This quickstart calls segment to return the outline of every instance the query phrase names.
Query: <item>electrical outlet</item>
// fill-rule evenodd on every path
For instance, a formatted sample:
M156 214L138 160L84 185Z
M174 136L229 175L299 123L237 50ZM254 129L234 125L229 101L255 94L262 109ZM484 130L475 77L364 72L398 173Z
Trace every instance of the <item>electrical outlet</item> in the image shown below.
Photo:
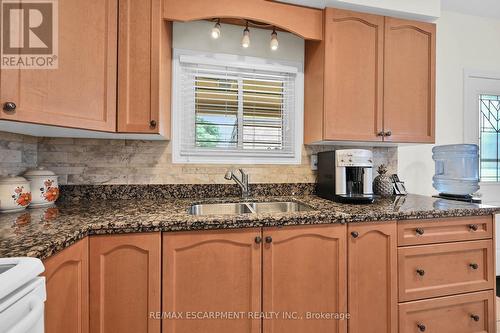
M311 163L311 169L312 171L316 171L318 168L318 155L316 154L312 154L310 159Z

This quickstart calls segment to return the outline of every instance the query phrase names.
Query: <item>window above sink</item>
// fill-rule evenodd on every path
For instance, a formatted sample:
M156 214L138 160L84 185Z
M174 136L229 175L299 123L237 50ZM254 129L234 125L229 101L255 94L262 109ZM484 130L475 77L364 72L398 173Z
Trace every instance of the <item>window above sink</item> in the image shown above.
M173 89L173 163L222 163L299 164L301 160L301 152L303 128L303 75L302 64L286 61L280 61L253 57L183 50L175 49L174 54Z

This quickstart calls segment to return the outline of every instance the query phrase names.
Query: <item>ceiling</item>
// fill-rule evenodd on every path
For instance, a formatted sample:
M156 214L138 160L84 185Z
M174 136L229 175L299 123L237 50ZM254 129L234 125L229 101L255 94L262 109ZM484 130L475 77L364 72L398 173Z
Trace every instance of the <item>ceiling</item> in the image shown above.
M500 19L500 0L441 0L442 11L453 11L471 15L489 17L491 17Z
M441 0L441 9L444 11L452 11L471 15L496 18L500 19L500 0ZM319 8L323 8L326 6L336 6L338 0L278 0L284 2L293 3L306 6ZM373 7L377 7L377 3L380 0L371 0L373 3ZM359 3L359 0L352 1L341 0L345 2ZM386 0L385 3L393 3L395 2ZM371 1L364 1L364 3L368 3ZM421 0L412 0L416 2Z

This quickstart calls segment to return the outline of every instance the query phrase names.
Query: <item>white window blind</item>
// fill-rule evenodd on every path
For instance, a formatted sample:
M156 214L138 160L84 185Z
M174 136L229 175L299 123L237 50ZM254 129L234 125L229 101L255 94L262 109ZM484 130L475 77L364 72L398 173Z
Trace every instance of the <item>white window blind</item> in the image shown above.
M216 156L223 153L225 157L232 156L294 158L296 154L295 136L296 72L283 70L269 66L254 67L232 64L218 64L211 61L195 61L189 57L181 58L179 62L179 100L180 122L179 135L181 156Z

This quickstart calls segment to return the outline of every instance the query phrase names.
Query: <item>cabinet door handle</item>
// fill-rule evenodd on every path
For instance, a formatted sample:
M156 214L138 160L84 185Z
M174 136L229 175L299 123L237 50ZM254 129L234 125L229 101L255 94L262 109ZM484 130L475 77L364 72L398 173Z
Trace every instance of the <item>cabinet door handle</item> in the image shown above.
M387 137L392 136L392 132L390 129L388 132L387 130L384 134L384 136L389 136Z
M268 243L272 243L273 240L271 236L267 236L266 238L265 236L265 242Z
M417 235L421 235L420 236L424 234L424 232L425 232L423 228L416 228L415 231Z
M355 231L351 232L352 239L353 238L358 238L359 237L359 233Z
M478 229L478 225L476 224L469 224L469 229L472 231L477 231Z
M3 106L3 110L7 112L13 112L15 111L17 106L16 105L14 102L5 102Z
M154 120L151 120L150 123L150 128L154 128L152 129L156 128L157 124L158 123Z
M425 325L421 323L417 323L417 328L418 328L420 332L424 332L426 331L426 327Z
M384 137L385 133L382 131L381 131L377 133L377 136L382 137Z
M470 318L471 316L471 320L472 319L476 322L478 322L480 320L480 316L479 315L471 314Z
M416 272L419 276L424 276L425 274L425 270L421 269L417 269Z
M255 237L255 242L256 244L260 244L262 241L262 237L258 236Z
M477 270L479 267L480 266L476 263L472 263L469 265L473 270Z

